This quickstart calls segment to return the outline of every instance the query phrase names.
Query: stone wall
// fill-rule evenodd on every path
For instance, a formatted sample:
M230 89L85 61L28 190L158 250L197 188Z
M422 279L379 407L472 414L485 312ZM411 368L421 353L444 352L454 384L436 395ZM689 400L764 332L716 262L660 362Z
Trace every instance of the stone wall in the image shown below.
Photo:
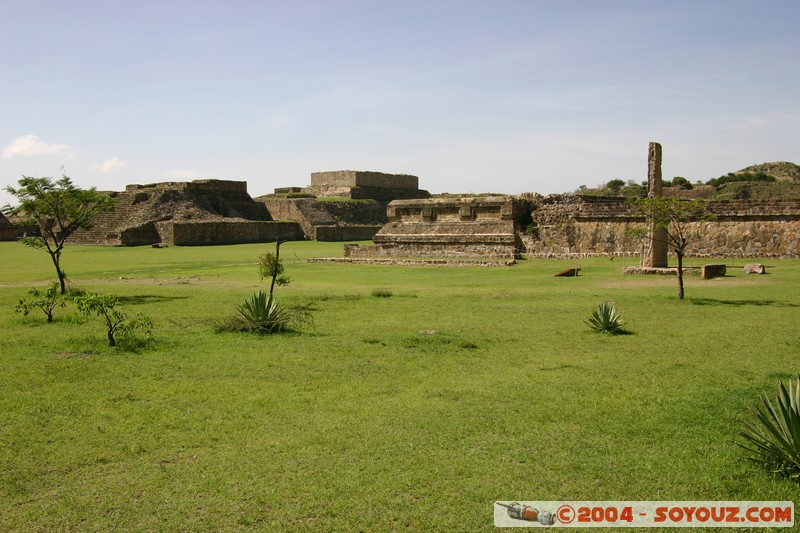
M21 239L26 235L32 235L32 232L38 229L34 226L24 226L6 225L4 226L0 226L0 241L12 241Z
M534 234L525 240L528 254L537 257L562 257L574 255L631 255L640 253L644 243L642 238L631 236L628 230L645 227L644 217L632 210L624 198L606 197L582 197L574 195L551 195L540 199L532 217L536 227ZM731 200L708 202L708 209L715 217L712 221L691 223L689 227L692 235L687 255L699 257L800 257L800 200L764 201Z
M342 171L335 171L315 172L311 174L311 186L323 188L328 187L357 187L380 188L403 189L419 189L419 179L417 176L402 174L392 174L369 171L340 170Z
M0 213L0 241L11 241L18 240L26 236L39 235L39 228L35 225L27 225L15 224L11 221L2 213Z
M118 235L119 245L128 246L142 246L165 242L159 233L154 222L149 222L140 226L133 227L122 230Z
M195 222L166 221L154 223L160 238L160 242L174 245L187 246L233 244L276 241L277 239L288 240L302 240L303 234L298 224L293 222L255 221L205 221Z
M313 240L320 241L341 241L364 240L371 240L382 226L378 225L350 225L346 226L318 226L314 228Z

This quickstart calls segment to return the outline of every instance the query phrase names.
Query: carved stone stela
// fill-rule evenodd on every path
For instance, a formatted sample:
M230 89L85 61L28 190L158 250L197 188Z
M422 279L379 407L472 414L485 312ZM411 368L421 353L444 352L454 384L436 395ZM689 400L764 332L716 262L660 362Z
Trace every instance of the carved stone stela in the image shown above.
M647 268L664 268L668 266L667 254L668 250L667 241L667 233L665 229L656 227L656 223L650 222L647 242L640 260L640 266ZM662 146L656 142L650 142L648 152L648 197L657 197L663 195L661 166L662 162Z

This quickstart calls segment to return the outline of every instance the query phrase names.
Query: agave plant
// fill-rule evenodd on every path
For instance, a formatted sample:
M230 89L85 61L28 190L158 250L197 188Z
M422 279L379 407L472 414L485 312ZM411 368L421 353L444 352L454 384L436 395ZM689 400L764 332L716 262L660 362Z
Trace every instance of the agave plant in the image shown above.
M292 321L292 315L287 309L277 304L272 296L268 296L265 292L260 291L253 294L250 298L245 300L244 304L237 309L238 314L243 330L264 334L283 331L289 328Z
M625 331L622 329L623 321L615 306L612 302L604 302L595 309L586 324L595 332L600 333L621 334Z
M779 391L775 404L764 395L760 397L761 403L750 408L755 419L745 424L745 430L739 434L747 441L738 445L749 452L748 459L770 470L800 482L800 377L799 375L793 388L791 380L787 388L782 381L779 385Z

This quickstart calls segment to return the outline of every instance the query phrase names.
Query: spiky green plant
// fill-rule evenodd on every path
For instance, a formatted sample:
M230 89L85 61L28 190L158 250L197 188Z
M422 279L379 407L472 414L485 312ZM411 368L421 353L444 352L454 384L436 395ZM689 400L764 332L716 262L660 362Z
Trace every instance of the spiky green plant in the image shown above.
M760 404L750 407L755 420L745 423L745 430L739 434L747 441L738 445L749 452L748 459L766 468L772 472L786 476L800 483L800 375L794 385L789 381L788 390L783 382L779 382L779 391L775 404L764 395L760 395Z
M595 309L586 324L595 332L599 333L620 334L624 332L622 327L623 321L613 302L604 302Z
M249 298L245 300L244 304L237 309L237 318L239 318L243 330L263 334L285 331L289 327L292 322L292 318L291 314L285 307L278 305L272 296L266 294L263 290L255 293Z

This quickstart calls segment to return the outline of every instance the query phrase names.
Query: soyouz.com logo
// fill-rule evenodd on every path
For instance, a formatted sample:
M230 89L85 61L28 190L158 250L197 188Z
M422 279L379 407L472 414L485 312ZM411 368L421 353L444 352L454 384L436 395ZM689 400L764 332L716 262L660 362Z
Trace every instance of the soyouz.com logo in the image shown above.
M494 506L494 523L496 527L695 527L759 527L770 528L794 526L794 503L788 501L567 501L497 501Z

